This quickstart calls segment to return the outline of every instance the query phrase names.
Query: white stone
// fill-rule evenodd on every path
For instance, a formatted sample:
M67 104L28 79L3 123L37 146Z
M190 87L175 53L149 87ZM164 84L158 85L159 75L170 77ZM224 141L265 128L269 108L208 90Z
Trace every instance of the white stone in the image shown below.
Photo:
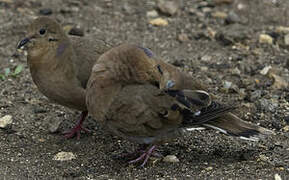
M264 75L268 75L267 74L272 67L271 65L264 67L260 72L260 74Z
M146 13L147 17L152 17L153 18L158 16L158 12L154 10L150 11L149 11Z
M264 34L260 34L259 38L259 42L265 44L273 44L273 39L270 35Z
M286 34L284 37L284 41L285 45L289 45L289 34Z
M1 118L0 119L0 128L6 128L8 125L12 124L12 116L10 115L6 115Z
M76 156L71 152L60 152L56 154L53 158L53 160L60 161L66 161L74 159L76 159Z
M168 155L164 157L163 160L165 162L170 162L175 163L179 162L179 159L174 155Z
M274 177L275 180L282 180L282 179L279 174L275 174Z

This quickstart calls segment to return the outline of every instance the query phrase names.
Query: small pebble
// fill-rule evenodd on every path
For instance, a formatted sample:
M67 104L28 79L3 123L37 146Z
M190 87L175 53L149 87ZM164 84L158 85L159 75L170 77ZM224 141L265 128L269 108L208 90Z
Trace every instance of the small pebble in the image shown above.
M53 160L60 161L66 161L74 159L76 159L76 156L71 152L60 152L56 154L53 158Z
M154 18L158 16L158 12L154 10L150 11L149 11L146 13L147 17Z
M285 125L287 126L283 127L283 131L286 132L288 132L289 130L289 125Z
M226 19L228 15L227 14L227 13L219 11L218 11L216 12L215 12L211 14L213 18L214 17L215 18Z
M224 88L226 89L230 89L232 85L232 82L226 81L225 81L223 85Z
M269 160L270 159L266 156L262 154L259 156L259 158L260 160L265 162Z
M241 22L241 18L233 11L230 11L228 14L227 19L226 17L226 22L227 24L240 23Z
M233 75L240 75L241 74L240 70L236 67L237 68L232 69L232 71L231 71Z
M209 171L213 170L213 167L207 167L206 170Z
M289 27L288 27L281 26L277 27L275 31L278 33L289 33Z
M282 180L281 176L279 174L275 174L274 177L275 180Z
M164 157L163 160L165 162L170 162L175 163L179 162L179 159L174 155L168 155Z
M179 6L178 1L168 1L160 0L158 3L158 7L161 12L168 15L172 16L176 14L179 8Z
M52 9L48 8L42 8L44 9L40 9L39 12L40 15L51 15L53 13Z
M260 72L260 74L264 75L268 75L267 74L272 67L270 64L269 66L265 66Z
M182 33L178 35L178 40L181 42L185 42L189 40L188 35L184 33Z
M0 119L0 128L6 128L10 125L12 124L13 120L12 121L12 116L10 115L6 115L1 118Z
M49 122L48 126L50 127L48 129L50 133L54 133L58 131L60 126L62 122L62 120L60 120L56 118L57 119L53 119Z
M207 62L211 61L212 57L213 56L205 55L201 58L201 61Z
M259 37L259 43L266 44L273 44L273 39L270 35L264 34L260 34Z
M168 25L168 21L162 18L157 18L150 20L149 23L156 26L167 26Z

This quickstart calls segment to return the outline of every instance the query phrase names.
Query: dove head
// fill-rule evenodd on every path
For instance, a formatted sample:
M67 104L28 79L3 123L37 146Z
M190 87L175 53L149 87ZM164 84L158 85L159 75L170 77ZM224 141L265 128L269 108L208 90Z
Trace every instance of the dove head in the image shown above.
M157 68L159 72L160 76L159 83L159 88L165 90L171 89L175 89L176 87L174 86L178 85L177 80L168 70L160 65L158 65Z
M28 26L28 31L26 37L18 43L17 48L18 49L25 48L28 52L28 56L35 57L40 57L46 54L55 55L63 53L63 52L65 48L66 41L68 41L68 38L60 25L55 21L47 17L40 17L36 19Z

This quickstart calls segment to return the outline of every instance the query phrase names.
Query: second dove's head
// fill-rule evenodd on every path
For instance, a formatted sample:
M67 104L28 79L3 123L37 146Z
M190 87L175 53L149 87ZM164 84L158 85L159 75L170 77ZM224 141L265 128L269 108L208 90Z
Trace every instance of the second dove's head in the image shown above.
M47 17L40 17L36 19L28 26L28 30L25 38L20 41L17 46L18 49L23 48L23 47L28 50L28 55L34 57L41 56L48 53L50 54L55 53L56 53L60 50L58 50L60 43L64 41L67 37L61 26L55 21Z

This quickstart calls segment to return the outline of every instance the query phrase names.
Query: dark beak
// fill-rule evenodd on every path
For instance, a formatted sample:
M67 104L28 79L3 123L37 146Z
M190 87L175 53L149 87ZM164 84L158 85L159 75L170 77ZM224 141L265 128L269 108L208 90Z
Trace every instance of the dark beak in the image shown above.
M30 38L25 38L19 42L17 46L17 49L19 49L29 42L30 40Z

